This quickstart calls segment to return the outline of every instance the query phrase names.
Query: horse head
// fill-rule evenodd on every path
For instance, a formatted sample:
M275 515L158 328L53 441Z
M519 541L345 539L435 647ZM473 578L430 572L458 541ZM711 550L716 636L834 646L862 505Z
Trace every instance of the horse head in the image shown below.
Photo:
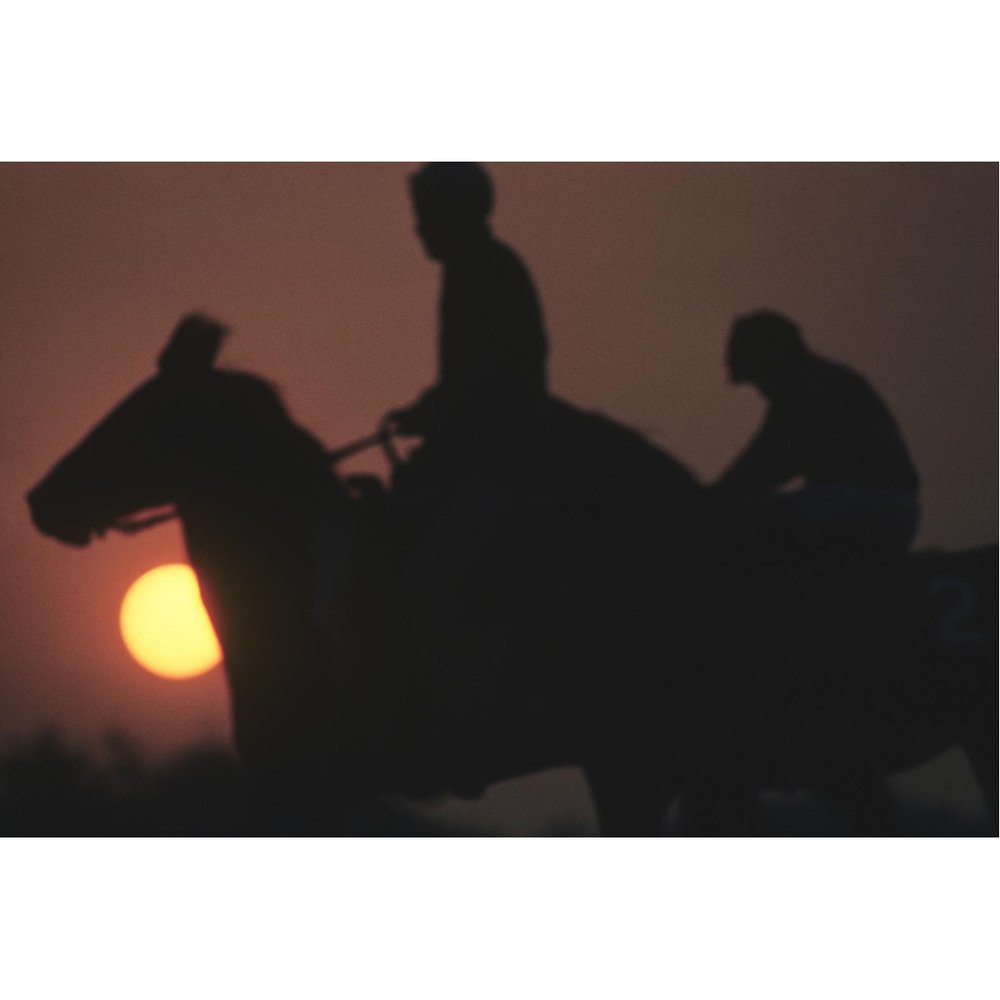
M301 453L306 435L291 423L274 389L254 376L214 368L214 362L226 328L204 316L192 315L181 320L158 359L159 371L118 404L27 496L33 521L41 532L70 545L83 546L112 527L131 530L163 519L130 520L133 516L151 510L178 507L223 474L267 464L260 459L284 449L296 437ZM311 440L305 446L314 467L329 481L319 444Z
M320 727L304 724L310 712L320 714L327 659L311 608L313 520L335 511L346 494L330 471L324 449L312 436L292 422L273 387L253 375L217 369L213 363L226 330L206 317L189 316L177 326L159 358L159 371L116 406L27 496L34 523L41 532L69 545L83 546L110 528L135 529L160 519L142 516L152 510L169 507L180 519L189 555L222 647L234 705L235 736L242 755L259 770L279 768L285 781L290 756L308 760L317 755L301 748Z

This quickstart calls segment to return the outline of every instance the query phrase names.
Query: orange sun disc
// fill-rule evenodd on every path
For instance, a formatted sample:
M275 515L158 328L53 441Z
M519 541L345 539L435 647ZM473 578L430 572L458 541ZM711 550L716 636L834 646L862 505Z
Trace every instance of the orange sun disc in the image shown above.
M172 679L184 679L198 676L216 666L222 660L222 652L202 601L196 576L189 566L182 564L161 565L142 575L129 588L122 603L120 615L120 628L126 648L139 664L156 675Z

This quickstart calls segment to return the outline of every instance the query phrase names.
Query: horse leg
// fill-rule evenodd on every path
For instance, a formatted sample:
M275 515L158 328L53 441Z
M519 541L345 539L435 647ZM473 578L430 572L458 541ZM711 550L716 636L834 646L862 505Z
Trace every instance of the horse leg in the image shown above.
M961 726L959 743L966 755L981 790L995 830L998 820L998 743L996 642L987 644L986 653L978 656L971 662L967 677L968 688L964 693L965 709L964 720ZM992 569L995 575L995 560Z
M899 817L895 802L885 781L873 774L862 777L847 778L833 782L824 790L845 822L847 834L851 836L891 836L899 833Z
M660 833L662 815L671 796L665 780L656 780L640 770L624 766L595 765L585 767L585 773L595 803L601 835L619 837L651 837Z
M979 727L973 732L966 735L960 743L968 759L984 797L995 831L998 820L998 774L997 729L995 724L991 727L987 726Z
M706 782L685 786L680 798L679 823L679 835L686 837L753 836L757 833L758 800L756 792L752 787L734 782Z

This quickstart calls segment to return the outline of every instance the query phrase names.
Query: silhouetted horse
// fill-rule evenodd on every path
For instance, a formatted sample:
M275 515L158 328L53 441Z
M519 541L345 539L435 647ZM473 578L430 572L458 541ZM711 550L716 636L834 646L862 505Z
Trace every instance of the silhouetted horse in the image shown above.
M861 622L841 631L852 639L827 642L828 620L794 621L789 615L817 613L802 596L809 584L720 569L707 552L696 484L677 464L623 428L556 403L518 482L485 479L469 485L415 542L396 531L391 499L361 502L330 470L323 447L289 419L275 392L257 377L212 368L219 328L193 319L184 323L160 360L162 371L122 402L28 496L34 522L42 532L78 546L141 512L171 504L179 516L202 595L224 650L237 746L279 830L321 829L343 804L382 794L474 793L496 780L568 763L585 768L605 833L654 833L664 807L676 793L707 788L722 803L731 790L777 784L837 788L918 763L957 743L965 746L993 803L996 789L996 624L988 617L977 635L955 633L946 657L918 622L919 599L882 601L902 577L875 581L853 607ZM959 561L942 556L933 573L962 597L971 577ZM985 556L995 588L996 549Z

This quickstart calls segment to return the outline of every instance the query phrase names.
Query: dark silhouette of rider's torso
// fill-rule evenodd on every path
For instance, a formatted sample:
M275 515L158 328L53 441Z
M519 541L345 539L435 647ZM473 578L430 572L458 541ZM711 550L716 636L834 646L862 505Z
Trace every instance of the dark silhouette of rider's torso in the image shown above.
M460 252L444 262L440 310L439 359L439 389L449 421L489 427L522 413L545 396L547 343L540 303L529 273L517 255L485 228Z
M794 378L771 392L771 405L760 432L722 480L722 485L740 491L744 486L753 491L776 488L797 475L816 485L841 485L867 489L916 490L920 482L896 423L885 404L862 376L844 366L809 353L800 360Z
M400 433L423 436L424 444L398 472L393 483L397 496L409 499L441 497L473 472L487 465L500 470L528 447L546 399L546 362L548 346L539 299L528 271L516 253L494 236L487 221L493 205L493 189L488 174L476 164L429 164L410 178L418 235L428 255L443 266L439 306L438 382L413 405L389 415Z

